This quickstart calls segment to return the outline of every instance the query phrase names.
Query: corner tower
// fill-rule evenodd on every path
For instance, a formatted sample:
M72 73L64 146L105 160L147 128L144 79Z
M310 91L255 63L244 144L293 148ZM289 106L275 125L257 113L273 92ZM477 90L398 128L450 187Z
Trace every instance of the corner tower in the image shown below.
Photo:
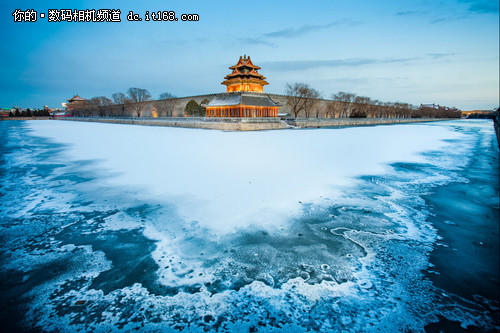
M222 84L227 86L227 93L218 94L206 105L206 117L234 117L238 118L255 117L261 118L266 117L278 117L278 109L281 105L275 102L267 95L263 93L263 86L269 84L264 80L267 79L256 71L261 68L252 64L250 57L240 57L236 65L228 67L234 71L226 77Z
M67 105L67 110L69 111L78 107L84 104L87 100L87 99L80 97L78 94L71 98L72 99L67 100L68 104Z
M250 58L245 55L242 58L241 55L238 62L236 65L229 67L233 72L225 77L223 82L220 84L227 85L227 93L234 92L244 91L249 92L256 92L263 93L263 86L269 84L265 80L266 78L262 75L257 72L261 68L253 64Z

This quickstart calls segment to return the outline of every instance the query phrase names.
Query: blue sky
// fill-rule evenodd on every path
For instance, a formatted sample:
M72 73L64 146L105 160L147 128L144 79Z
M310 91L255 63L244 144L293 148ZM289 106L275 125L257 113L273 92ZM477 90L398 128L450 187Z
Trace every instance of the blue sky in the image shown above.
M50 1L26 1L21 5L16 1L3 1L0 5L0 57L1 61L0 106L43 107L60 107L62 102L77 93L83 97L106 96L135 87L148 89L154 98L166 91L178 96L186 96L226 91L221 83L240 55L249 54L269 83L264 92L284 94L286 83L305 82L318 90L324 99L339 91L347 91L383 101L400 101L414 104L431 103L457 107L463 110L494 108L499 105L499 9L497 0L482 0L318 1L215 1L117 1L113 2L91 1ZM47 18L35 22L15 23L12 14L15 9L34 9L39 14L50 9L102 9L121 9L121 23L47 22ZM182 13L197 13L201 19L197 22L128 22L126 16L131 10L143 17L146 11L173 10L179 18Z

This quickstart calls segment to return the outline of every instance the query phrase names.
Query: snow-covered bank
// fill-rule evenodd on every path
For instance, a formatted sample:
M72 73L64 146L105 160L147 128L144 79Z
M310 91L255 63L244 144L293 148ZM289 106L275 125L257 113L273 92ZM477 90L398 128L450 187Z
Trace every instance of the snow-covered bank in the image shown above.
M421 152L443 148L446 144L443 140L456 139L461 135L444 127L424 125L399 125L362 128L330 129L296 131L226 132L173 128L146 127L108 124L52 121L48 122L29 121L29 127L34 135L51 139L55 142L68 144L67 157L72 160L99 160L99 166L109 172L108 184L138 188L144 196L173 203L180 217L188 221L197 221L215 231L225 232L252 224L277 226L298 212L304 203L319 203L326 198L332 198L336 188L352 184L354 177L366 174L379 174L385 171L388 163L396 161L407 162L423 162Z

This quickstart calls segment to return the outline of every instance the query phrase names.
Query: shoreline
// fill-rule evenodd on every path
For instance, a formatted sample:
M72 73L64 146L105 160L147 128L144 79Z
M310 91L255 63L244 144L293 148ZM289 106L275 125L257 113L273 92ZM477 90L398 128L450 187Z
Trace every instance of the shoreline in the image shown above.
M452 118L360 118L312 119L296 119L287 122L278 118L268 119L270 118L206 118L202 117L196 118L191 117L187 118L101 118L94 117L90 118L83 118L70 117L57 119L56 120L109 123L118 124L125 124L149 126L158 126L207 129L231 131L246 131L271 130L293 128L314 128L337 127L371 126L378 125L429 122L451 120L457 120Z

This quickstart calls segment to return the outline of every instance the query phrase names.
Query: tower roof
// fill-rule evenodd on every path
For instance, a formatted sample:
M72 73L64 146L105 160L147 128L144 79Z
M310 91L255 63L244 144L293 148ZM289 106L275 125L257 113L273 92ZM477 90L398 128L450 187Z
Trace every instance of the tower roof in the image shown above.
M66 101L69 101L67 102L80 101L86 101L87 99L80 97L80 96L77 95L79 94L76 95L70 99Z
M247 58L245 54L242 58L241 55L238 62L236 65L229 67L229 69L235 69L239 67L245 67L252 68L257 70L262 69L259 67L254 65L251 60L249 55Z
M228 68L232 70L232 72L224 77L225 81L221 82L228 87L228 92L235 91L257 91L262 92L263 86L269 84L265 80L266 78L262 75L258 73L259 67L253 64L250 57L244 56L240 56L237 64Z

